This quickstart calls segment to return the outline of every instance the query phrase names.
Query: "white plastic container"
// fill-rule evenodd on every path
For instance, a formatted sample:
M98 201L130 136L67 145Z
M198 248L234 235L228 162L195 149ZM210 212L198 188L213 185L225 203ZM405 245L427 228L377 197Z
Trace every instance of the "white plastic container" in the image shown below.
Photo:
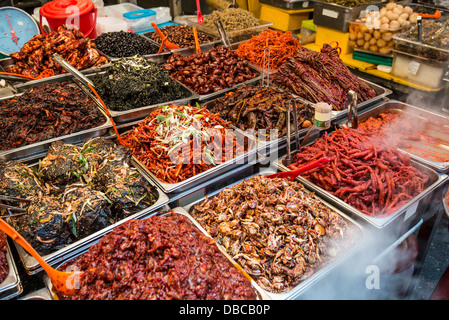
M412 55L402 52L394 51L394 58L392 68L392 74L397 77L415 84L421 85L431 89L439 89L445 86L443 79L444 74L448 66L448 62L442 62Z
M146 32L152 29L151 22L157 23L156 18L156 12L150 9L142 9L140 10L132 11L123 14L124 20L128 23L128 27L136 33L141 33Z
M124 20L114 17L98 17L97 20L96 28L96 32L97 36L102 35L100 34L108 32L127 31L128 29L128 24Z

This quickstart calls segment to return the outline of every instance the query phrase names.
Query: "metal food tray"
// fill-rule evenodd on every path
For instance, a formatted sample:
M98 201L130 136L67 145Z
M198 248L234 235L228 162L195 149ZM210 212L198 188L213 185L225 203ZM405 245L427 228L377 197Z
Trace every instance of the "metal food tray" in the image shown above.
M66 81L72 77L72 76L67 73L64 73L40 79L34 80L30 80L25 82L9 81L15 89L23 88L29 86L37 85L42 83L56 81ZM110 61L102 66L95 67L79 70L82 74L87 75L99 71L102 67L110 65L111 59L102 53L99 54L106 57ZM5 69L14 65L15 61L11 58L0 59L0 71L4 71Z
M289 291L282 293L275 293L262 289L261 289L271 300L291 300L296 299L307 290L315 283L336 267L354 255L371 241L369 236L366 232L366 228L332 205L317 196L314 196L317 198L328 208L341 216L348 224L352 228L356 228L358 234L362 238L357 240L355 246L341 254L339 257L318 269L309 277L302 281ZM223 190L236 185L237 184L254 176L271 174L275 172L274 170L270 168L261 173L254 174L218 190L184 207L184 210L190 214L191 210L194 206L199 204L208 198L211 198L217 195ZM307 185L304 185L306 192L313 192L313 190L309 189ZM208 233L196 222L206 235ZM238 263L230 257L234 263L238 265ZM222 251L226 252L225 248L221 248ZM196 221L194 217L191 218ZM216 244L220 247L222 245Z
M209 42L201 43L200 46L201 51L208 51L212 49L216 46L222 43L220 39L216 37L211 35L206 35L211 39ZM171 49L170 52L173 53L179 53L185 56L187 56L196 53L196 49L194 44L193 46L178 48L180 49ZM151 35L157 31L151 31L141 34L141 35L146 38L156 43L159 43L151 39Z
M358 78L364 82L375 91L376 95L374 98L361 102L357 104L357 108L358 112L359 112L378 103L392 93L392 90L388 89L377 84L360 78ZM347 117L348 112L346 108L345 110L336 111L332 111L332 120L339 120L345 117Z
M0 283L0 300L6 300L15 297L20 294L23 290L22 286L14 260L10 249L8 241L6 244L7 251L6 256L9 269L9 272L7 276L4 281Z
M74 80L74 76L68 73L64 73L57 76L51 77L30 81L24 83L18 84L14 86L17 92L21 93L29 89L39 85L43 83L62 82L69 82ZM89 72L82 71L81 73L88 78L93 76L95 74L105 72L105 70L111 67L113 61L117 61L121 58L117 58L112 61L106 64L99 67L89 69ZM161 56L144 56L144 58L155 63L160 64L165 62L166 58L163 59ZM94 95L90 94L91 97L94 97Z
M446 196L449 191L448 188L445 188L445 192L444 190L442 200L444 209L447 216L449 217L449 208L448 199L446 199Z
M235 263L233 259L228 255L224 249L215 242L215 243L222 254L228 259L230 263L245 275L249 279L251 279L251 284L257 296L257 300L269 300L270 298L265 293L250 277L239 265ZM209 238L212 238L183 208L178 207L171 210L171 212L161 212L154 214L160 216L171 214L177 214L181 215L186 216L193 225L202 233ZM49 277L46 274L44 277L44 283L48 291L43 293L39 295L39 299L42 295L43 296L50 299L57 300L59 299L56 293L53 289L53 286ZM84 251L79 252L74 256L64 261L61 261L56 268L58 268L70 261L87 252L89 248L84 248ZM49 293L50 297L44 295ZM94 243L90 244L93 245Z
M415 116L423 121L430 120L443 121L448 124L444 126L449 130L449 117L439 114L395 100L390 100L370 109L358 114L358 119L359 123L366 121L370 117L374 117L383 112L404 113ZM439 144L429 145L423 146L431 152L441 152L446 154L448 161L444 162L437 162L426 159L426 158L398 148L402 152L409 154L411 158L433 169L438 172L445 173L449 173L449 153L447 146L449 143L449 134L445 134L438 131L436 127L436 131L429 132L433 134L432 138L444 140ZM345 121L339 124L344 125ZM413 144L415 142L409 142Z
M293 10L304 9L313 8L313 0L307 1L309 0L260 0L260 3L267 4L276 7L289 10Z
M256 142L256 147L258 151L263 153L264 150L275 148L274 149L285 147L287 144L287 135L282 136L277 139L273 140L259 139L255 133L244 131L232 124L231 127L252 139ZM298 131L298 135L299 139L304 138L310 128L311 127L302 128L301 126ZM307 104L313 106L313 103L307 101L302 98L295 95L296 94L291 93L294 98L302 103ZM218 99L223 97L218 97L201 105L206 107L210 104L212 104ZM295 142L295 134L292 130L291 139L291 143ZM321 128L315 127L315 133L322 130ZM230 91L235 91L239 86L238 86ZM294 126L292 123L291 129L294 130ZM309 120L313 123L313 119ZM222 119L226 121L228 119ZM284 90L279 88L277 89ZM293 115L292 120L293 122Z
M167 194L180 193L188 190L224 173L229 171L241 165L251 163L251 162L255 163L257 159L257 152L258 150L255 145L255 141L238 130L234 130L239 140L247 141L251 148L252 149L246 151L242 154L237 155L236 157L209 169L178 183L166 183L160 180L143 164L133 155L132 160L135 166L140 168L144 174L156 184L163 192ZM125 124L121 126L117 127L120 135L124 134L132 129L138 122Z
M107 116L102 108L98 107L105 119L105 123L97 127L50 139L16 148L7 150L0 150L0 161L17 160L22 160L25 158L43 154L48 151L49 146L55 141L62 140L69 144L76 144L90 138L101 136L107 133L108 129L112 127L112 123L109 117ZM0 101L20 97L24 92L5 97L0 99ZM36 87L43 83L36 83L31 86Z
M48 264L52 266L78 253L93 242L95 242L105 234L115 227L131 219L138 219L154 213L169 202L168 196L161 191L156 185L144 175L138 166L134 167L139 171L143 178L147 180L155 189L158 197L155 203L149 207L121 220L116 223L96 232L65 247L52 253L42 257ZM28 274L33 275L43 270L42 266L37 261L34 257L33 257L18 244L14 242L20 258ZM37 166L39 164L33 164L28 166L31 167Z
M364 10L369 6L376 6L379 8L387 2L383 1L372 1L369 5L365 5L353 7L349 7L324 1L314 0L314 11L313 20L316 25L322 26L341 31L348 32L349 26L349 21L357 19Z
M120 123L124 123L141 119L143 119L160 106L167 105L178 104L182 105L186 105L199 98L199 95L193 91L188 87L182 83L171 78L173 82L180 84L186 91L188 95L184 98L179 99L165 102L161 102L156 104L150 105L124 111L115 111L111 109L107 106L109 111L115 122ZM84 92L87 94L95 101L99 104L100 103L94 94L89 90L89 92ZM100 73L87 75L88 79ZM102 71L101 73L105 73L107 71Z
M448 178L445 174L438 173L431 169L413 160L411 162L414 167L428 175L430 180L426 189L394 212L385 217L373 217L365 214L313 183L299 175L297 179L307 188L315 192L318 196L344 211L346 213L369 223L369 225L377 230L383 230L387 228L387 226L395 232L398 231L393 229L397 224L405 224L406 221L416 216L421 200L424 203L435 190L447 182ZM285 155L284 156L276 160L274 164L280 171L287 171L291 170L284 165Z

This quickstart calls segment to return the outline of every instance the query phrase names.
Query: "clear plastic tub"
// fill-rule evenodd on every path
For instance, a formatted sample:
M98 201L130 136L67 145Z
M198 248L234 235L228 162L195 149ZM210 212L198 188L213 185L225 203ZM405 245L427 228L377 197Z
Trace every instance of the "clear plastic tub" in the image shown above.
M110 32L127 31L128 27L127 22L123 20L115 17L98 17L97 20L96 28L96 32L97 36L102 35L100 34Z
M349 21L349 32L350 46L355 50L357 50L393 57L394 40L393 39L394 35L402 32L406 30L406 27L401 27L393 29L391 28L376 28L367 26L366 23L353 21Z
M265 30L274 23L258 19L258 25L248 28L239 30L231 31L226 32L230 42L233 43L244 41L250 39L254 35L256 35ZM216 38L221 39L220 35L217 29L215 27L214 29L197 24L197 16L194 17L187 17L185 20L186 23L197 28L197 30L205 33L211 35Z

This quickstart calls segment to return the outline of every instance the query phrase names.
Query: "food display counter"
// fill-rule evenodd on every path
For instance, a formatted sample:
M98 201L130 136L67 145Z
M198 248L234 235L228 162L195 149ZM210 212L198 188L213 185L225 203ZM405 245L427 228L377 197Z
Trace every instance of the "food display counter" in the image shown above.
M43 43L30 42L25 49L0 62L5 70L36 77L52 67L53 72L36 79L8 80L13 92L0 98L0 211L3 218L43 257L43 262L16 242L18 237L9 237L2 249L5 279L0 279L0 299L38 300L105 299L217 299L282 300L327 298L323 284L343 280L363 297L369 288L358 288L368 265L402 271L415 264L418 271L432 237L423 240L402 260L394 254L406 243L412 243L422 227L434 228L447 203L440 202L449 182L448 167L449 116L390 98L396 93L379 82L357 75L348 65L349 54L341 52L346 43L316 43L303 47L292 31L274 30L273 23L253 16L245 9L231 8L205 15L202 25L195 16L183 20L189 23L160 27L164 37L155 31L138 34L129 31L105 32L88 42L104 63L77 69L76 54L63 56L78 72L70 71L49 58L55 52L66 53L60 45L52 51ZM356 39L363 22L356 20L371 2L342 11L344 4L316 1L316 23L343 32L349 49L350 31ZM74 295L63 295L45 270L44 264L60 270L82 270ZM321 158L324 162L292 179L274 176L312 163ZM307 4L290 1L282 9L304 9ZM24 65L39 53L46 54L40 64ZM47 35L53 40L59 33L69 35L64 28ZM365 29L361 37L367 42L374 35ZM324 103L330 108L327 114L317 107ZM337 291L343 299L355 293ZM276 0L262 3L275 6ZM347 272L348 266L354 271L351 277ZM388 44L388 50L399 47Z

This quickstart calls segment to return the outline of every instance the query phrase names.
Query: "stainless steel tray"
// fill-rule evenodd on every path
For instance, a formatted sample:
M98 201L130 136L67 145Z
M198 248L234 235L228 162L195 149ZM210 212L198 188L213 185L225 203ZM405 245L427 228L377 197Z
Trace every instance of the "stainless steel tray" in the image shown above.
M75 254L93 242L95 242L105 234L115 227L131 219L138 219L154 213L169 202L168 196L161 191L151 180L147 179L139 167L135 167L149 183L154 186L158 196L157 200L154 204L147 208L128 217L123 219L116 223L94 233L80 240L50 254L43 256L43 258L48 264L52 266ZM19 245L15 243L18 252L27 273L31 275L35 274L43 270L43 269L34 257L33 257ZM37 166L37 164L29 165L29 167Z
M424 122L428 120L448 123L444 126L449 130L449 117L439 114L395 100L390 100L370 109L358 114L358 119L359 123L366 121L370 117L374 117L383 112L390 111L396 113L403 113L415 116ZM426 151L437 153L447 157L448 161L442 162L438 162L427 159L423 156L406 151L399 148L398 149L403 152L409 154L411 158L422 163L438 172L447 173L449 172L449 154L448 148L449 142L449 133L438 132L438 127L433 131L425 131L431 138L435 138L435 140L442 140L439 144L429 145L419 145ZM418 142L411 142L409 143L418 145ZM345 121L339 123L344 125Z
M6 257L9 268L9 272L7 276L4 281L0 283L0 300L5 300L10 299L19 295L23 290L16 266L10 250L9 244L7 241L6 245L7 249Z
M62 140L69 144L76 144L90 138L101 136L107 133L108 129L112 127L112 123L109 117L105 113L103 109L98 107L105 119L105 121L103 125L93 128L81 131L67 135L43 141L13 149L0 151L0 160L8 161L9 160L20 160L30 156L39 155L47 151L52 142ZM12 98L19 98L23 93L19 93L8 97L0 98L0 100L4 100ZM33 87L39 86L42 83L35 83Z
M256 72L256 76L253 78L225 89L220 90L212 93L202 95L198 94L198 101L207 101L217 97L229 91L231 91L238 87L238 86L246 84L252 84L262 79L262 73L251 64L249 64L249 68L255 72ZM187 51L183 52L180 53L185 56L189 55ZM193 52L192 50L191 54L195 54L194 50ZM234 43L233 48L235 45Z
M362 11L366 10L368 5L359 6L353 7L349 7L318 0L314 0L314 16L313 20L316 25L322 26L334 29L345 32L348 32L349 26L349 22L358 18ZM380 1L372 1L370 5L375 5L380 8L384 2Z
M313 8L314 2L313 0L310 1L306 0L260 0L260 3L267 4L276 7L289 10L293 10L304 9Z
M356 241L356 245L345 252L333 261L323 266L309 277L301 282L292 289L283 293L274 293L261 289L271 300L291 300L296 299L307 290L316 282L327 274L336 267L357 253L371 241L371 239L364 226L357 222L329 203L317 197L323 204L331 210L339 214L348 224L351 228L355 228L357 234L360 234L361 238ZM223 189L234 186L244 180L254 176L270 174L276 171L270 168L263 172L252 175L227 186L212 193L203 198L196 201L184 207L184 209L188 214L194 206L199 204L207 198L211 198L219 194ZM306 192L313 192L313 190L309 189L307 185L304 185ZM206 233L207 233L200 225L199 227ZM239 264L230 257L229 258L233 260L235 264ZM226 251L223 247L221 250ZM191 218L196 221L194 217Z
M344 211L345 213L364 221L368 222L372 227L378 230L386 229L388 225L395 233L401 230L394 230L394 228L397 224L404 225L418 214L418 207L428 200L433 191L434 191L443 185L448 181L448 176L444 174L438 173L431 169L417 162L412 159L412 165L429 176L430 180L426 189L387 217L375 217L369 216L356 209L342 200L314 184L301 176L296 177L307 188L315 192L318 196ZM282 171L290 171L284 164L285 154L284 156L276 160L274 164L275 167Z
M45 287L38 290L32 292L19 299L20 300L53 300L53 298L47 287Z
M173 214L177 214L185 216L191 221L193 225L201 231L207 237L211 238L197 222L181 207L178 207L171 210ZM40 297L49 294L49 299L58 300L57 294L53 290L53 286L49 278L46 274L44 277L44 283L48 291L38 296ZM257 296L257 300L268 300L271 298L266 295L264 291L251 279L251 285L252 285ZM215 243L220 251L229 261L233 265L238 269L249 279L250 279L249 275L237 264L234 261L223 249L222 247ZM76 255L65 260L60 262L56 268L60 267L69 261L87 252L88 248L86 248L81 252ZM161 213L156 213L156 215L166 215L170 212L159 212ZM93 245L94 243L90 244Z
M359 79L363 81L370 87L375 91L376 95L375 97L366 101L358 103L357 106L357 111L359 112L380 102L386 98L386 97L392 93L392 90L386 88L372 82L359 78ZM347 117L348 113L347 109L343 110L337 111L332 111L332 120L339 120L345 117Z

